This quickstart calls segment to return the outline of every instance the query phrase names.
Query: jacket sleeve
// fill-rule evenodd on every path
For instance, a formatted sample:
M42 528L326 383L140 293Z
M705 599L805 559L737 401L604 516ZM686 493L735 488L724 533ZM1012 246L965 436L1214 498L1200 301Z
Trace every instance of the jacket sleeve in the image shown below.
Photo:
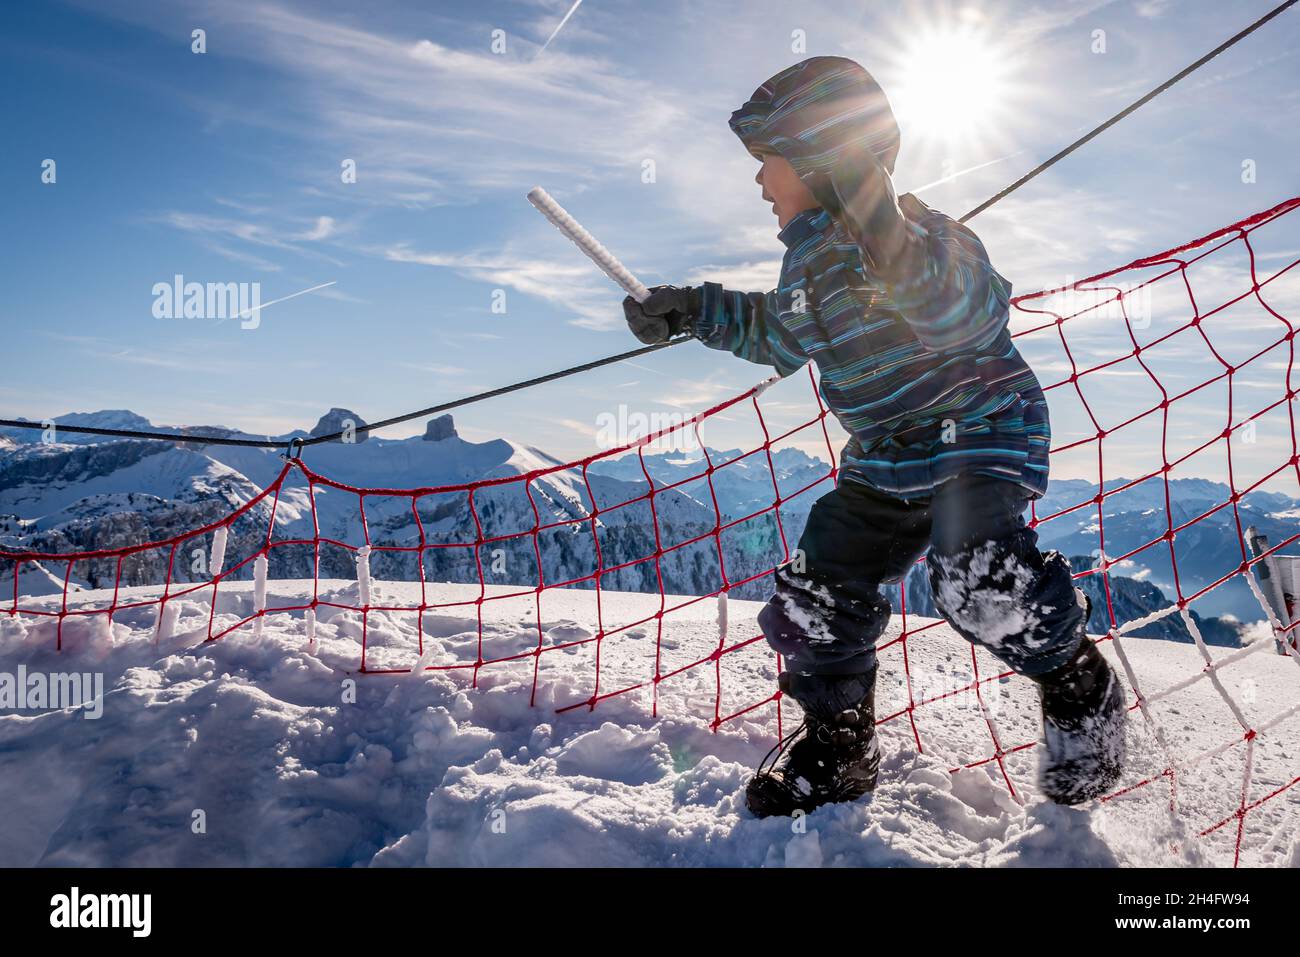
M725 351L752 362L772 366L781 376L786 376L805 365L809 360L796 339L779 321L776 291L761 293L744 293L724 289L719 283L704 283L701 288L700 313L694 320L695 335L708 347Z
M992 344L1007 327L1011 284L993 269L984 246L972 230L943 214L930 210L922 225L907 218L900 207L889 175L870 153L836 165L816 192L831 192L825 199L861 250L864 269L881 287L924 346L934 352L976 352Z

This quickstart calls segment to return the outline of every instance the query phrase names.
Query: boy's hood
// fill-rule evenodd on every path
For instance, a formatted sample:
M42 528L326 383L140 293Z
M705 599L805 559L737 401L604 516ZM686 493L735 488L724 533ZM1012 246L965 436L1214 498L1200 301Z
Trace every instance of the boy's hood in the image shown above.
M785 158L801 176L832 167L843 153L866 146L877 156L892 175L900 144L900 132L889 101L872 76L855 61L841 57L813 57L787 68L763 83L729 121L732 129L751 153L760 149L773 150Z

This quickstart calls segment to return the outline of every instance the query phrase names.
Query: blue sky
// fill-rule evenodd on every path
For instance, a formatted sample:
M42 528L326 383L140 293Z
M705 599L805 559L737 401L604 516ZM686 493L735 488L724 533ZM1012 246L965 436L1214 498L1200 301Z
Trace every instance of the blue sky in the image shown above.
M752 180L756 167L725 125L729 115L765 77L809 54L849 55L869 67L894 99L904 136L896 185L957 216L1274 5L1264 2L864 3L748 0L645 3L586 0L542 51L572 1L402 3L101 0L7 6L0 36L7 130L3 154L7 373L0 385L0 414L33 418L104 408L131 408L160 424L217 423L265 433L309 426L332 405L374 420L635 346L621 319L621 294L524 201L533 184L545 187L648 284L715 279L735 288L770 289L782 255L775 222ZM1293 159L1300 144L1300 75L1295 54L1300 14L1292 10L972 223L1018 293L1057 285L1183 241L1300 193ZM703 347L687 346L456 413L462 435L476 440L501 435L566 456L591 452L602 412L690 413L752 385L765 371ZM154 318L152 287L178 273L195 282L260 282L264 302L329 282L328 288L266 308L260 326ZM944 85L943 37L977 37L976 63L998 80L953 114ZM1149 446L1116 441L1108 475L1139 468ZM747 441L746 423L721 421L705 436L713 446ZM1096 361L1123 345L1113 330L1092 337ZM1063 394L1053 419L1061 435L1078 426ZM1202 422L1222 413L1208 395L1192 416ZM1300 246L1293 229L1273 236L1279 250ZM41 162L56 160L57 182L41 183ZM207 53L191 52L193 29L206 31ZM357 182L341 182L341 162L356 160ZM492 312L493 290L505 290L506 313ZM788 385L790 403L807 396L803 381ZM1242 183L1243 161L1255 161L1255 183ZM806 36L806 53L791 51L794 30ZM504 31L505 53L492 52L494 30ZM385 433L395 437L423 430L419 423ZM654 182L642 182L646 159L654 161Z

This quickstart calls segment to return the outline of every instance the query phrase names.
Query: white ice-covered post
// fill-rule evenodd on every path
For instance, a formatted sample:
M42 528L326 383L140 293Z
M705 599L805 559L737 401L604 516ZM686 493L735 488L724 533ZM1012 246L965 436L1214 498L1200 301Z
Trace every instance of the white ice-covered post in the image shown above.
M371 595L371 581L369 559L371 551L370 545L359 547L356 554L357 576L359 591L359 599L362 608L366 608L370 605Z
M163 644L169 641L173 636L180 612L180 607L174 603L168 603L164 598L160 602L155 640L155 644Z
M633 276L628 269L585 229L539 185L528 192L527 198L545 217L563 233L611 279L620 286L638 302L642 302L649 296L649 289Z
M218 585L218 580L223 570L228 541L228 526L223 525L216 529L213 535L209 566L209 574L213 587L211 607L215 612L216 596Z
M258 641L262 638L264 613L266 606L267 590L268 560L265 554L259 554L255 560L254 565L254 610L257 616L254 620L253 641Z
M213 536L210 564L210 575L213 580L220 576L223 569L228 537L228 527L224 525L216 529Z

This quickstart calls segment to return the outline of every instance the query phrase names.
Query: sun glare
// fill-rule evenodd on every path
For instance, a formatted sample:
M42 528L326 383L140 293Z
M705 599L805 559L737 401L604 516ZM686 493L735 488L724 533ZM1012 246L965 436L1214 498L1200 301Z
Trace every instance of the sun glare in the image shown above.
M890 95L903 129L927 138L949 141L988 130L1004 111L1010 91L1009 57L999 51L986 35L972 26L953 25L928 30L912 38L901 53L902 82Z

